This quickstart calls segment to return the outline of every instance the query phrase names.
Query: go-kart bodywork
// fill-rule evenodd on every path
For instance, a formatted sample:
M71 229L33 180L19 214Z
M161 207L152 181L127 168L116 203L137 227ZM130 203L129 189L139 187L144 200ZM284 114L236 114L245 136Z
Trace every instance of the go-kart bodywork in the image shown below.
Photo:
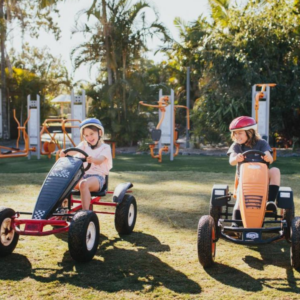
M8 208L0 208L0 228L1 232L0 247L0 256L4 256L12 253L17 244L19 235L44 236L64 232L69 232L68 243L71 256L76 260L81 261L87 261L91 259L96 252L99 240L99 222L96 214L110 214L115 215L115 227L119 234L130 234L133 230L135 225L137 212L136 200L129 189L133 186L131 183L122 183L117 186L114 192L108 191L108 176L106 176L106 182L101 191L91 194L90 212L82 210L81 199L75 197L80 195L80 192L73 189L82 177L85 170L83 165L84 159L73 157L65 157L59 159L54 165L48 174L43 184L37 199L33 212L16 212L12 209ZM102 206L112 207L116 211L101 211L93 208ZM108 194L114 194L113 201L103 201L102 198ZM31 219L20 218L21 215L32 215ZM78 151L78 148L70 148L70 151ZM81 240L78 245L78 240L80 240L77 235L82 236Z
M214 185L211 194L209 215L203 216L200 218L198 226L198 255L199 261L203 267L208 267L212 265L214 261L216 250L216 243L220 237L238 244L249 245L255 245L266 244L278 240L285 239L292 245L291 249L297 248L292 244L296 242L294 236L300 236L300 227L296 229L297 226L292 226L294 219L294 209L293 192L290 187L280 187L276 201L270 205L267 201L269 179L267 165L260 159L247 159L239 166L240 175L237 190L230 194L228 185ZM230 202L236 196L236 201L239 201L241 218L232 220L232 209L235 205ZM291 250L291 263L296 268L300 268L300 251L296 252ZM251 153L257 153L261 156L265 155L259 151L251 150ZM242 154L247 158L248 151Z

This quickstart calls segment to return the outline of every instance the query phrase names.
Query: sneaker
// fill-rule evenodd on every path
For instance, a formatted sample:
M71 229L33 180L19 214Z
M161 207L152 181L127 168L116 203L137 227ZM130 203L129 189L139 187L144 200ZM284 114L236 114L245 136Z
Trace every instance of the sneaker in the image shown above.
M269 217L267 216L271 217L275 215L277 215L277 207L275 203L276 202L270 202L272 201L268 202L267 201L266 208L266 217Z

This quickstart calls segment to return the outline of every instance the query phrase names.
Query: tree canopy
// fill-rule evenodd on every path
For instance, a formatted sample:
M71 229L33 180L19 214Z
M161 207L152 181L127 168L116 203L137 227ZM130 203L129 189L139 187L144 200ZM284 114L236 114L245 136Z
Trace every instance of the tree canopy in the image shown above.
M157 101L158 91L162 87L167 95L172 87L175 91L177 104L186 105L186 79L187 67L191 68L191 79L190 83L192 112L192 133L208 141L228 140L228 125L232 119L240 115L251 115L251 94L253 85L263 83L277 83L276 87L271 90L271 108L270 123L271 135L282 135L288 139L300 137L299 59L300 25L300 1L259 0L238 2L227 0L209 0L211 10L208 18L202 15L189 23L177 17L174 22L179 31L180 41L172 40L167 29L159 20L159 15L146 0L132 2L125 0L93 0L91 6L78 14L74 34L83 34L86 40L74 48L72 53L75 69L84 63L99 69L96 82L85 84L87 94L93 98L91 114L101 119L113 139L117 140L119 144L134 144L147 137L148 131L149 114L144 114L138 105L139 101ZM33 81L39 79L45 96L57 91L64 86L70 86L71 80L59 61L45 53L36 54L37 49L28 52L24 46L23 60L13 59L14 73L18 69L23 69L23 74ZM147 39L155 35L160 38L163 45L160 50L167 57L162 63L156 64L147 58ZM42 1L33 3L31 12L40 12L40 22L58 33L52 19L42 14L42 9L47 9L59 1ZM185 125L185 115L178 111L178 122ZM32 22L27 18L26 28L37 21ZM149 23L149 13L156 17ZM40 55L41 64L33 62ZM84 24L80 25L81 18L85 18ZM31 68L27 67L30 61Z

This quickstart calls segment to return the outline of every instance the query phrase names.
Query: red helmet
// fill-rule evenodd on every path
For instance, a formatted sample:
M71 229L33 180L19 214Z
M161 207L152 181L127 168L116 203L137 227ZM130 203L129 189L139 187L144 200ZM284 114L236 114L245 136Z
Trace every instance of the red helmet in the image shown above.
M255 120L251 117L245 116L240 116L242 117L235 118L231 123L229 127L229 129L231 132L239 130L247 130L252 129L257 130L257 124Z

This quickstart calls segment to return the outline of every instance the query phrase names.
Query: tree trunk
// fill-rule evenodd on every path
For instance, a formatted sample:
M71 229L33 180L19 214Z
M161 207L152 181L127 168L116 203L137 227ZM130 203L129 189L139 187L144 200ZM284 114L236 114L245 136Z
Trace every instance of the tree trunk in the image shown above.
M106 9L106 0L102 0L102 10L103 14L102 19L102 23L104 31L105 44L106 54L106 60L108 79L108 85L112 85L113 81L112 74L112 70L110 66L110 58L111 48L109 43L108 28L107 18Z
M125 119L127 118L127 114L126 101L126 87L125 83L126 77L126 51L123 50L122 61L123 59L123 94L122 96L123 100L122 98L123 104L123 110Z
M9 123L8 114L7 98L6 91L6 84L5 63L5 51L6 29L6 22L4 14L4 0L0 0L0 36L1 40L0 44L1 44L0 48L1 54L1 86L2 108L2 113L3 135L3 139L9 139L10 135L8 123Z

